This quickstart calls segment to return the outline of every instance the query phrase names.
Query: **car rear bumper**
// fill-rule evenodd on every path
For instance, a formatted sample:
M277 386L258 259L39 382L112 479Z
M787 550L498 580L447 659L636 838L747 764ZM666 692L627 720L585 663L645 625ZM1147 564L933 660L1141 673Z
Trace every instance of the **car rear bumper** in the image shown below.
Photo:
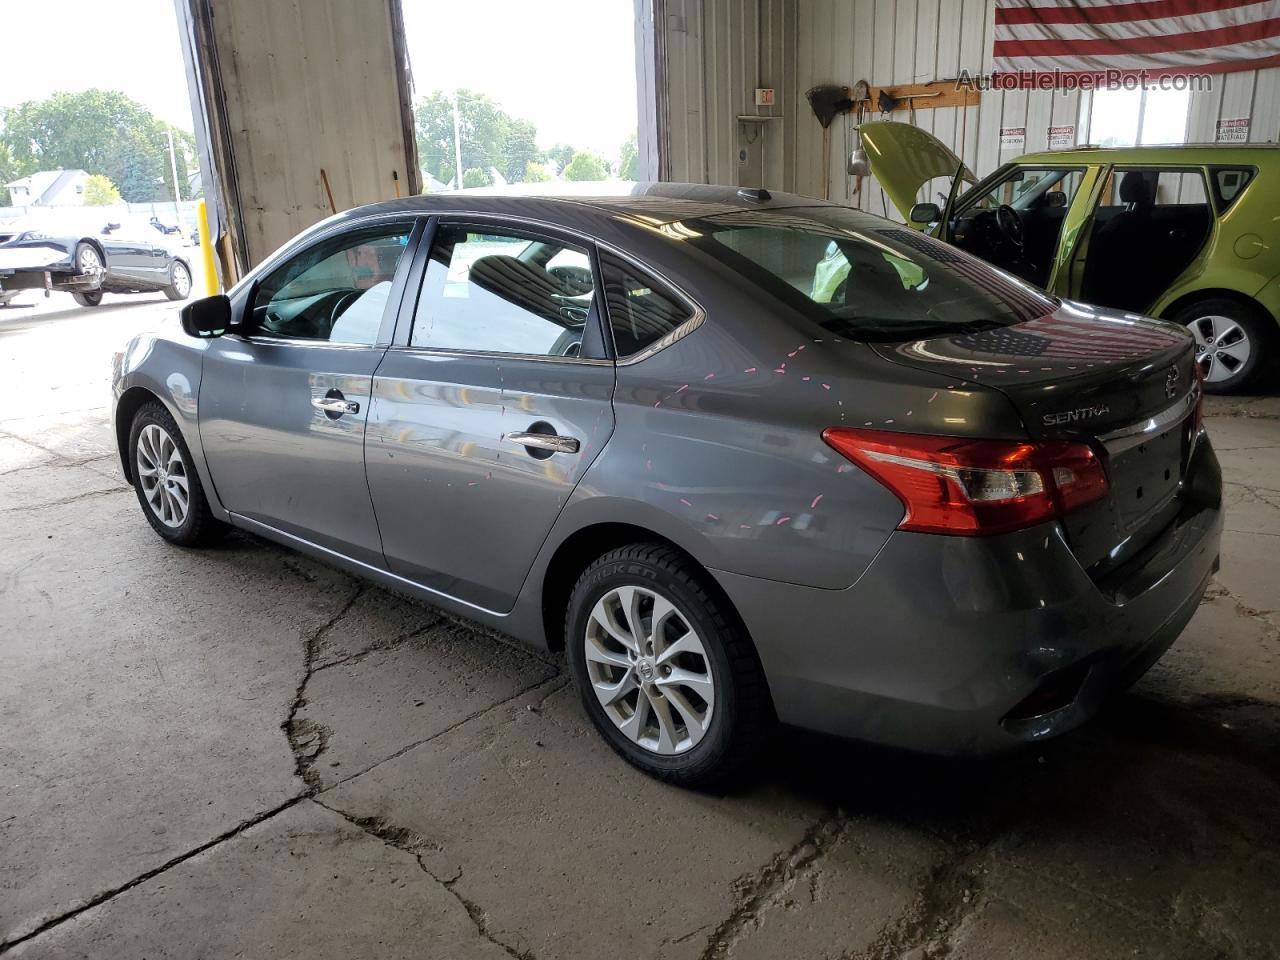
M1193 455L1184 509L1173 525L1138 558L1099 584L1081 568L1056 522L1001 537L974 538L895 532L859 581L845 590L823 590L716 571L715 575L740 612L757 645L780 720L797 726L930 753L985 754L1062 733L1092 717L1108 693L1136 680L1171 645L1193 615L1218 562L1222 522L1220 468L1206 439Z

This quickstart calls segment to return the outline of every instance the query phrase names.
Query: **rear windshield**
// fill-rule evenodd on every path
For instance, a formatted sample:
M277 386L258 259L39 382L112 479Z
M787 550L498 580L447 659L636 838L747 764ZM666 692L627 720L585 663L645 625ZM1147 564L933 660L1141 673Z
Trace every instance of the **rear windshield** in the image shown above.
M744 280L781 299L832 333L858 340L894 341L960 332L971 333L1042 317L1056 308L1056 301L1034 288L955 248L889 221L841 208L819 207L729 214L685 223L690 243L740 274Z

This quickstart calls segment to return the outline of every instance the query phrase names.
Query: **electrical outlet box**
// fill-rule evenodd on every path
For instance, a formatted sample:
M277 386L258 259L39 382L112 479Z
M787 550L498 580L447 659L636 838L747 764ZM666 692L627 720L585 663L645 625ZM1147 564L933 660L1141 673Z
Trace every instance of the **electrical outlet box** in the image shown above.
M775 102L775 88L755 88L755 106L773 106Z

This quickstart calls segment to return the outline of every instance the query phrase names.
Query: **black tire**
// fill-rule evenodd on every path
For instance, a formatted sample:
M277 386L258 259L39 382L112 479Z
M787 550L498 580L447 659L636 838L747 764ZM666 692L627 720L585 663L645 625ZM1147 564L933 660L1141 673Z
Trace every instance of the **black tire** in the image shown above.
M1277 346L1280 336L1276 321L1258 307L1243 301L1222 297L1209 297L1184 306L1168 318L1188 327L1197 338L1197 361L1204 376L1204 388L1208 393L1231 394L1243 392L1255 386L1263 376L1277 365ZM1211 318L1221 318L1234 323L1248 340L1249 350L1247 358L1238 362L1229 354L1215 350L1220 344L1209 342L1215 321ZM1230 343L1224 335L1221 345L1239 347L1239 340Z
M72 296L75 302L80 305L86 307L97 307L103 302L103 291L99 290L92 291L73 292Z
M179 301L187 299L191 290L191 276L189 268L183 262L175 260L170 266L170 283L164 290L166 297L172 301ZM185 285L180 282L179 271L185 278Z
M165 407L156 400L142 405L135 414L130 430L128 453L135 491L144 515L156 533L166 540L179 546L194 547L206 545L215 541L226 532L226 526L212 515L190 452L174 419ZM143 430L150 425L156 425L174 441L188 487L188 503L185 517L179 525L171 526L164 522L150 503L144 480L139 471L139 443Z
M615 549L594 561L581 575L572 592L566 616L566 649L571 672L585 709L605 741L628 762L652 776L682 786L724 785L739 778L751 757L758 756L775 723L767 683L753 645L731 609L707 586L706 575L690 558L668 546L651 543L636 543ZM630 740L606 713L592 687L585 652L588 622L594 605L611 590L626 585L641 586L670 600L702 641L715 691L711 720L701 740L681 753L662 756Z

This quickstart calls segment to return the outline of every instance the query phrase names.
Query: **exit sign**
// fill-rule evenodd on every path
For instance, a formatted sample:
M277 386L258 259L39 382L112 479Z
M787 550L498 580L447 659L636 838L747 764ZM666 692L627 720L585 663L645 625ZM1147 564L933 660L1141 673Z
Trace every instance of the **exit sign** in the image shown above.
M755 93L755 106L773 106L775 101L775 92L774 88L756 88Z

